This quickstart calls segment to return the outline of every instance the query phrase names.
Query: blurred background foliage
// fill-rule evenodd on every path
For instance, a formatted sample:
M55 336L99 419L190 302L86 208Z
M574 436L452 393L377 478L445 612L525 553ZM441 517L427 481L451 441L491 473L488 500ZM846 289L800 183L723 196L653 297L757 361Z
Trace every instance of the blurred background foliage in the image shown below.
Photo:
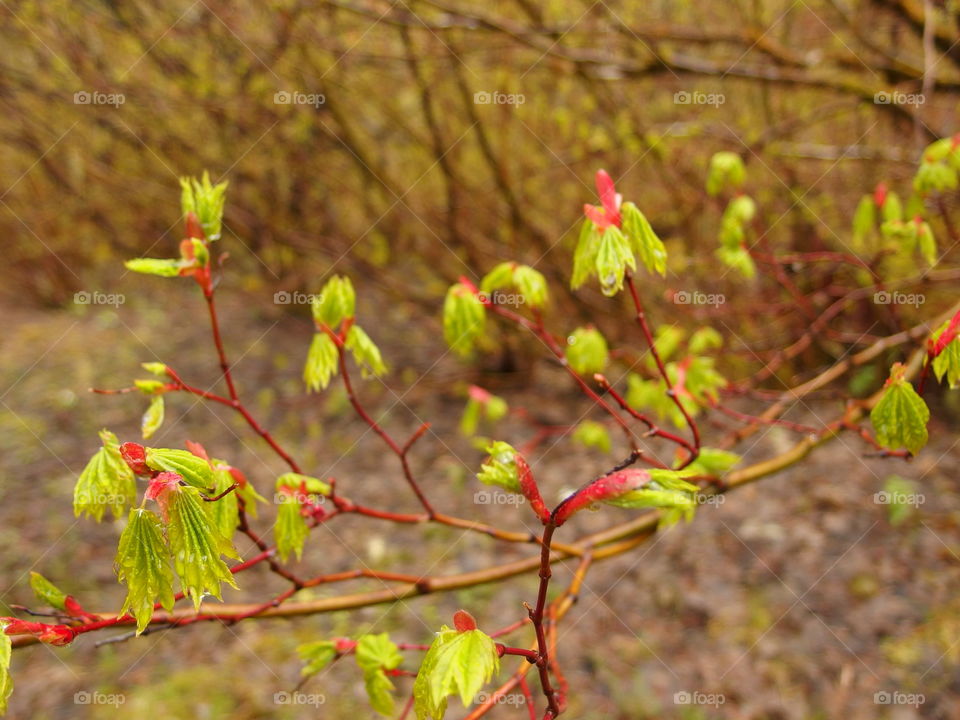
M48 0L4 3L0 65L0 224L5 240L6 293L59 305L111 268L109 257L172 254L179 235L176 177L209 170L231 182L225 236L233 261L244 269L247 284L310 290L327 272L381 270L367 280L411 301L431 302L455 276L481 274L505 257L534 264L565 284L581 203L593 199L592 172L603 165L652 220L674 254L672 270L712 273L718 211L703 190L707 160L717 150L735 151L747 161L750 185L775 250L845 249L855 201L881 180L902 181L911 176L921 147L953 131L960 77L956 3L933 3L933 22L925 23L923 4L912 0L740 1L728 3L478 0L175 1ZM877 92L927 93L921 105L875 102ZM75 92L123 95L123 104L77 103ZM322 104L279 103L277 92L322 96ZM714 104L683 103L683 93L721 94ZM522 104L482 103L495 92L522 95Z

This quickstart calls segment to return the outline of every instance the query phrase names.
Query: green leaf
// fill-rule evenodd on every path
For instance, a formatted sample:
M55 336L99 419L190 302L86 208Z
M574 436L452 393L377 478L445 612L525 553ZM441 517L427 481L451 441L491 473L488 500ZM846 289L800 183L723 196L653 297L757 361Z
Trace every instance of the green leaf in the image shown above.
M120 538L115 564L119 581L127 584L127 595L119 614L130 612L136 619L138 635L148 626L157 602L168 611L174 607L174 597L172 586L173 578L168 550L164 542L161 521L154 513L141 508L131 510L127 525Z
M517 264L513 262L502 262L497 265L482 278L479 288L481 291L488 294L496 290L509 287L513 284L514 270Z
M506 442L495 441L486 448L488 455L488 461L481 465L481 470L477 475L477 479L484 484L499 486L511 492L520 492L519 475L516 463L516 450Z
M214 241L220 238L226 191L228 183L224 182L214 185L210 181L209 173L205 170L200 181L194 178L181 178L181 204L184 215L190 212L195 213L208 240Z
M731 248L725 247L720 247L716 252L717 257L727 266L738 271L745 277L749 279L754 277L756 273L755 263L747 249L742 247Z
M608 453L611 451L612 445L610 436L606 428L601 424L595 421L585 420L577 425L576 429L572 432L572 439L577 442L588 448L595 448L603 452Z
M11 696L13 688L13 682L9 670L12 652L12 638L4 633L5 624L0 621L0 715L5 714L7 709L9 697Z
M352 283L348 277L342 276L333 276L325 285L320 294L313 299L312 306L312 312L314 320L325 325L331 329L335 329L342 321L355 316L355 293Z
M927 264L931 266L935 265L937 261L937 244L930 225L926 222L922 222L918 224L917 237L920 252Z
M711 195L716 195L724 191L735 189L742 185L746 177L746 171L742 158L735 153L726 151L715 153L710 160L706 186L707 192Z
M184 265L181 259L169 259L139 258L128 260L124 263L125 267L133 272L164 277L177 277Z
M294 495L278 495L283 498L278 507L276 523L274 527L274 534L278 554L283 562L286 562L291 553L295 553L297 560L301 559L303 548L309 533L309 526L307 520L302 513L302 505Z
M299 490L302 485L307 495L329 496L332 491L331 487L328 483L314 477L292 472L287 472L279 476L275 484L276 489L279 490L284 487L292 489Z
M158 362L147 362L141 363L141 367L146 371L152 374L163 377L167 375L167 367L165 364Z
M890 192L886 194L882 208L881 216L885 222L898 221L903 221L903 207L899 197L895 192Z
M223 537L232 540L239 522L239 504L238 493L240 489L239 486L219 499L210 503L214 522ZM210 461L214 468L214 480L212 496L217 496L223 493L235 483L233 475L225 468L227 464L215 459Z
M928 435L926 426L930 416L928 407L904 376L905 368L898 363L893 366L882 397L872 410L870 416L879 444L888 449L905 448L914 455L927 443Z
M298 646L297 651L302 661L307 664L301 669L301 677L309 677L323 670L336 658L338 654L335 643L331 641L316 641Z
M672 358L680 346L685 336L685 331L680 327L673 325L661 325L656 332L654 340L654 345L661 360L665 362ZM648 367L652 370L658 369L651 353L648 357Z
M443 316L444 337L449 347L459 354L464 356L469 355L473 348L476 340L483 334L485 323L485 309L482 302L478 299L472 290L463 283L458 283L450 287L445 298Z
M951 390L960 386L960 338L953 338L933 361L932 366L938 381L942 382L945 375ZM939 338L949 325L949 321L945 321L941 326L931 337L931 342L936 343Z
M319 332L314 334L308 353L307 360L304 369L303 378L308 390L317 391L324 389L328 386L331 379L338 371L339 354L335 343L332 338L324 332Z
M580 374L593 374L602 372L606 367L609 355L607 342L601 333L591 326L578 328L568 337L565 355L567 362L574 371Z
M162 381L150 379L136 379L134 382L134 386L142 393L146 395L155 395L164 392L166 384Z
M576 290L594 274L596 265L596 260L601 240L601 232L591 220L585 218L583 222L573 257L573 268L571 278L571 289Z
M542 308L546 305L548 298L548 290L545 277L538 271L527 265L519 265L514 269L513 278L514 285L522 296L525 303L533 308Z
M713 448L700 448L699 456L686 468L698 475L706 475L720 477L742 460L741 456L731 452Z
M645 215L632 202L625 202L621 207L623 231L630 243L632 250L649 272L665 276L666 268L667 253L664 245L660 238L656 235Z
M382 359L380 351L366 333L357 325L353 325L348 332L344 347L351 352L355 362L360 366L363 377L384 375L387 369Z
M61 610L65 610L65 602L67 595L39 573L35 572L30 572L30 585L36 597L41 601L53 608Z
M236 588L234 577L220 556L238 557L230 541L222 536L214 521L209 503L203 501L197 488L179 485L171 495L169 510L168 537L174 564L183 592L192 598L197 610L204 594L209 593L221 600L221 583L225 582Z
M876 204L872 195L863 195L859 202L853 215L853 240L854 248L858 250L865 250L871 247L871 240L874 236L876 231Z
M693 333L688 344L688 348L691 354L697 355L712 349L718 349L722 347L723 343L723 337L718 331L711 327L702 327Z
M150 438L162 424L164 420L164 412L165 408L163 395L156 395L151 398L147 411L142 415L141 426L142 436L145 440Z
M499 670L499 659L494 640L478 629L458 632L444 626L437 635L420 666L414 686L415 709L419 720L430 718L441 720L445 713L448 695L458 694L465 708L474 703L477 693Z
M214 486L214 473L209 461L185 450L158 448L146 448L146 463L151 469L172 472L178 474L190 485L203 490L208 490Z
M365 686L373 709L382 714L389 716L393 714L394 709L393 684L383 671L396 669L402 663L403 658L398 648L389 638L387 632L376 635L362 635L358 640L355 652L357 664L363 671Z
M636 270L636 260L627 240L619 228L611 225L604 230L601 239L595 262L595 268L604 296L613 296L623 288L623 283L627 270Z
M103 445L87 464L80 476L74 490L74 507L75 517L85 513L97 521L101 521L105 510L109 507L114 517L119 517L128 506L134 502L136 495L136 486L134 473L119 454L119 443L114 433L104 430L99 434Z

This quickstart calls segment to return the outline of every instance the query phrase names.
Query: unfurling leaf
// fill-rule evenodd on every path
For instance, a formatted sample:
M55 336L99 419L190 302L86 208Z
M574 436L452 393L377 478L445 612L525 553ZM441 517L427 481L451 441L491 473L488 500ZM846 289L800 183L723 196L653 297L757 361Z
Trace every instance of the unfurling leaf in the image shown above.
M864 195L859 202L853 215L853 244L855 249L863 251L871 248L871 239L875 236L876 228L876 204L872 195Z
M120 538L115 564L119 581L127 584L127 595L120 613L130 612L136 619L138 634L148 627L157 601L168 611L174 607L174 597L172 586L173 577L171 569L169 553L164 541L161 521L155 514L142 508L131 510L127 525Z
M595 262L595 271L600 283L602 293L609 297L614 295L622 289L627 270L636 271L636 260L627 238L617 226L611 225L603 231Z
M228 183L224 182L215 185L211 183L209 173L205 171L200 181L194 178L181 178L181 203L183 214L193 213L197 218L207 239L214 241L220 239L223 212L225 203L225 195Z
M484 484L499 486L511 492L521 493L518 467L516 462L517 452L512 446L505 442L495 441L486 448L489 458L481 467L481 471L477 475L477 479Z
M362 670L366 689L373 709L382 715L391 716L394 710L394 698L391 692L395 689L384 670L393 670L401 664L403 659L398 648L389 638L387 632L376 635L363 635L358 640L355 651L357 664Z
M324 389L328 386L331 379L338 371L339 354L335 343L331 337L324 332L317 332L314 336L309 349L306 363L304 369L303 378L308 390L317 391Z
M342 276L334 276L327 282L319 295L313 298L312 305L312 313L315 321L324 325L331 329L335 329L344 319L355 317L355 293L352 283L348 277Z
M595 272L596 260L600 245L602 233L589 218L585 218L582 225L577 244L575 248L573 260L573 268L571 278L571 289L577 290Z
M695 472L693 474L720 477L741 461L741 456L728 451L712 448L701 448L697 457L686 469Z
M609 354L606 340L600 332L591 326L578 328L569 336L565 356L570 367L579 374L590 374L601 373L606 367Z
M306 663L301 672L301 677L309 677L321 671L325 668L336 658L338 653L336 644L332 641L318 641L304 644L297 647L297 652L302 661Z
M65 610L67 595L39 573L35 572L30 572L30 586L37 598L51 607L56 609Z
M5 627L4 623L0 621L0 715L5 714L8 706L8 701L13 689L13 682L9 670L12 652L12 642L10 636L6 635L4 631Z
M927 443L928 435L926 426L930 416L928 407L905 377L905 367L898 363L892 367L890 376L886 383L883 395L871 412L870 418L876 433L878 443L885 448L893 449L905 448L914 455Z
M302 507L298 497L295 493L285 493L278 491L278 499L282 498L278 508L274 534L278 554L283 562L286 562L291 553L295 553L298 561L301 557L305 541L309 534L309 525L302 512Z
M141 363L141 367L146 371L157 376L161 376L162 377L167 375L167 367L165 364L158 362L147 362Z
M221 583L225 582L236 588L234 577L220 556L238 557L231 542L221 534L215 523L209 503L203 501L199 491L193 487L180 485L171 494L167 532L175 569L179 577L182 591L191 598L198 610L203 596L208 593L221 600Z
M745 277L749 279L754 277L756 273L756 269L755 264L748 250L743 247L730 248L726 247L719 247L716 252L718 258L727 266L738 271Z
M944 323L931 337L931 344L935 353L933 361L933 370L938 380L942 382L945 375L951 389L960 386L960 342L957 338L957 329L960 325L960 312L952 320Z
M545 306L548 296L547 284L543 275L531 267L513 262L505 262L497 265L481 280L480 291L488 295L495 291L512 288L518 292L521 298L516 304L525 304L535 308L541 308Z
M84 513L99 522L102 518L105 510L109 507L114 517L119 517L127 506L134 502L136 494L136 486L134 473L120 455L118 440L113 433L105 430L100 432L102 446L86 465L79 478L74 491L74 510L76 517Z
M178 277L184 266L183 260L178 259L138 258L125 261L124 265L127 269L138 273L166 277Z
M178 474L190 485L203 490L208 490L214 486L213 468L208 460L185 450L158 448L147 448L145 452L145 460L148 467L154 470L165 471Z
M630 244L633 251L649 272L664 276L666 272L667 253L664 244L654 231L650 223L643 213L632 202L627 202L622 205L623 222L622 229Z
M473 385L469 388L469 397L460 422L460 432L467 437L476 434L481 417L492 423L496 422L506 416L509 410L508 404L503 398L496 396L477 386Z
M352 325L349 329L344 347L351 352L355 362L360 366L363 377L384 375L388 370L382 359L380 351L367 334L359 325Z
M151 401L141 420L141 430L143 439L149 439L163 423L165 411L164 399L163 395L154 395L151 399Z
M476 339L483 334L485 322L485 308L472 287L460 282L450 287L445 298L443 316L444 337L449 347L461 355L467 356L472 351Z
M937 245L935 237L929 224L921 221L917 223L917 239L920 252L927 264L931 266L935 265L937 261Z
M724 191L736 189L742 185L746 177L746 172L743 161L736 153L723 151L716 153L712 156L710 161L706 186L707 192L711 195L716 195Z
M443 626L426 654L418 671L414 687L415 708L418 720L430 719L441 720L446 710L448 695L457 694L466 708L473 703L478 692L499 670L499 658L495 642L478 628L462 632Z
M605 427L601 424L594 421L586 420L578 424L572 435L572 439L587 448L595 448L604 452L610 452L612 447L610 435Z
M723 345L723 337L718 331L711 327L702 327L693 333L688 344L688 349L691 354L698 355L711 349L720 349Z
M239 498L240 486L229 492L225 492L237 482L229 470L229 466L221 461L215 459L211 461L214 467L214 480L211 496L215 497L227 493L211 504L214 521L222 536L232 541L234 535L239 522Z

